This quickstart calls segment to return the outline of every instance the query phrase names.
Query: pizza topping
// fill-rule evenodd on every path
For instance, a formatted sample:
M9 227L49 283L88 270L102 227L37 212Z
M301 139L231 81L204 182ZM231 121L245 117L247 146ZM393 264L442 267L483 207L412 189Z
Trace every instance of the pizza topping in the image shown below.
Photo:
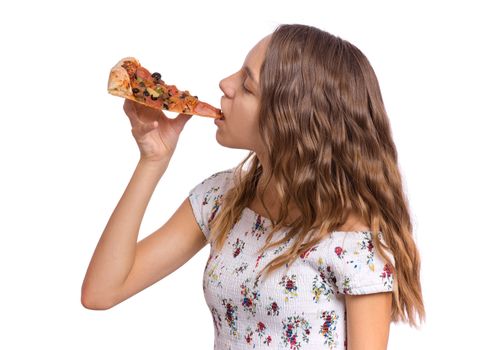
M159 93L150 87L147 87L147 90L152 97L158 98L160 95Z
M151 75L149 71L143 67L139 66L136 70L136 74L138 78L139 77L144 80L151 80Z
M184 113L188 113L194 111L196 105L199 103L198 96L191 95L188 90L181 91L174 85L166 85L164 81L161 80L161 75L158 71L151 74L148 70L140 66L137 67L128 65L126 68L130 74L132 91L136 99L144 102L150 105L167 110L171 110L175 109L180 110Z
M134 73L135 75L136 69L137 68L134 63L135 62L130 61L124 61L122 65L123 68L126 69L126 70L131 77Z

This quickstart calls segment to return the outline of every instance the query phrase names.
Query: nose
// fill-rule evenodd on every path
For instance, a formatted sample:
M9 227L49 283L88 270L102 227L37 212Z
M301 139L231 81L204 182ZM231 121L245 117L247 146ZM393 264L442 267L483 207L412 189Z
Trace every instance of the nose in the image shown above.
M219 86L220 88L223 92L228 98L233 98L234 94L234 89L230 86L229 82L226 77L225 79L220 80Z

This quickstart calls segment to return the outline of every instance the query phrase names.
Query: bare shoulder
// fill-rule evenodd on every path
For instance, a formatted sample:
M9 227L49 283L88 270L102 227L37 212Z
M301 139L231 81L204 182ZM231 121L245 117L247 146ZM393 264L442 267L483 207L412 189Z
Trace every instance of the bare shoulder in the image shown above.
M339 231L343 231L347 232L354 231L369 231L370 229L366 222L362 219L361 215L352 212L352 213L349 214L347 219L345 223L339 228Z

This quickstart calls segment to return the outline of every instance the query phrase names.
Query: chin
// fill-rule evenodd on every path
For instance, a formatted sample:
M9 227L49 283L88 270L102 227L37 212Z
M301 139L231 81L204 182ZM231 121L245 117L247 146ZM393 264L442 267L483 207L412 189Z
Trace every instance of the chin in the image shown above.
M218 144L224 147L234 149L247 149L242 146L235 144L231 142L228 142L221 137L220 136L218 131L216 134L216 140Z

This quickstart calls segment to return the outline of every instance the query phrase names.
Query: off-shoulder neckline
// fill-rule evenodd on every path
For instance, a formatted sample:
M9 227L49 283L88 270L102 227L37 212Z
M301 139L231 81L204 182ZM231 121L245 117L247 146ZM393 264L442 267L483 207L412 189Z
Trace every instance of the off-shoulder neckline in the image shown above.
M269 224L272 224L272 221L268 218L256 212L247 206L244 209L244 211L251 215L255 220L259 215L261 219ZM372 233L372 231L368 230L363 230L343 231L339 231L335 230L331 232L334 233ZM291 228L291 226L286 226L283 228L287 229Z

